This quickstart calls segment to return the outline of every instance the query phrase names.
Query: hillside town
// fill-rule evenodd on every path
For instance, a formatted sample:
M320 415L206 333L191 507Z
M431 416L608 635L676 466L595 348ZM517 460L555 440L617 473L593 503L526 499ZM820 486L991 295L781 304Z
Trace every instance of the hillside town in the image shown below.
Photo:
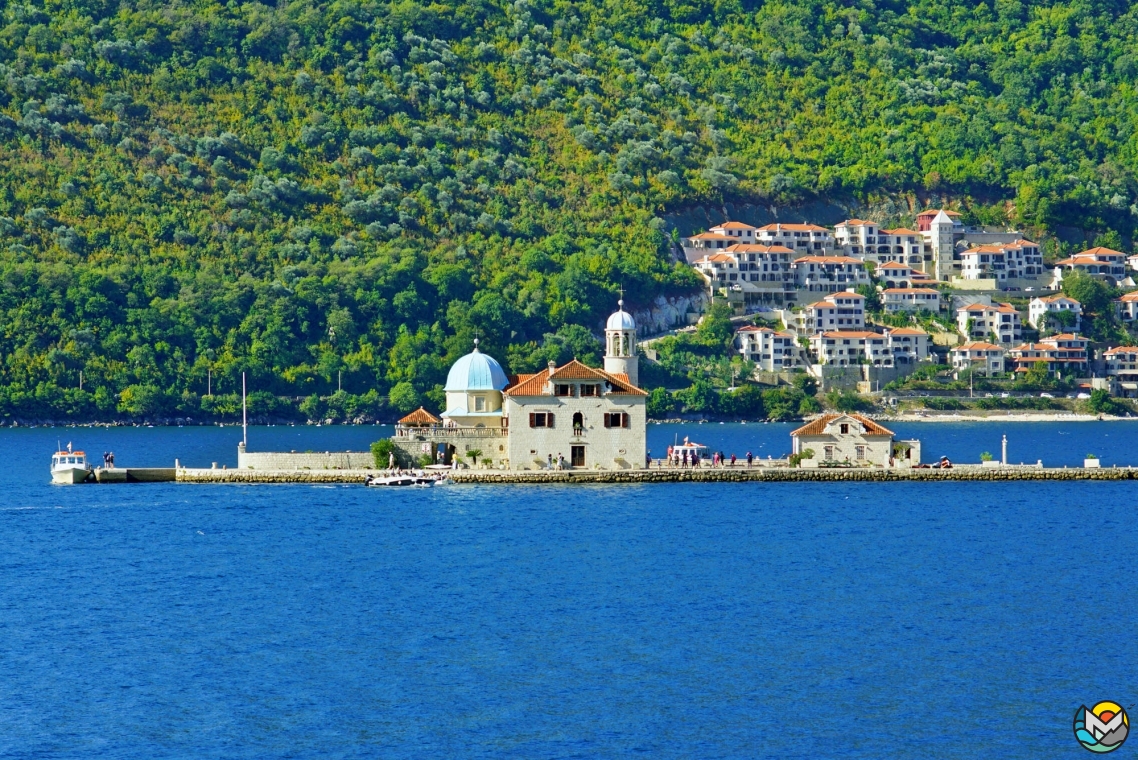
M895 388L923 368L937 368L942 379L1004 379L1022 384L1025 378L1063 380L1077 399L1099 389L1117 397L1138 397L1138 365L1129 360L1138 355L1130 331L1138 322L1138 258L1100 245L1047 262L1041 246L1015 230L963 224L960 212L934 208L917 214L915 228L887 228L873 221L852 218L830 228L808 223L774 223L758 227L731 220L679 241L685 260L704 280L708 301L726 304L735 318L733 350L753 367L753 380L768 384L792 383L795 373L811 375L823 390L847 388L871 394L890 384ZM1072 295L1076 283L1089 283L1096 301L1105 293L1106 315L1101 304L1085 305Z

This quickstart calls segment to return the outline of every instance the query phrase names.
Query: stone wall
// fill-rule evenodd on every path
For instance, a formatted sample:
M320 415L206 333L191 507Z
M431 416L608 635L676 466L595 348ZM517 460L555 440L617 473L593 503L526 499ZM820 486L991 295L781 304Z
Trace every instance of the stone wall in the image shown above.
M374 458L370 451L366 452L243 452L238 450L238 470L337 470L374 468Z

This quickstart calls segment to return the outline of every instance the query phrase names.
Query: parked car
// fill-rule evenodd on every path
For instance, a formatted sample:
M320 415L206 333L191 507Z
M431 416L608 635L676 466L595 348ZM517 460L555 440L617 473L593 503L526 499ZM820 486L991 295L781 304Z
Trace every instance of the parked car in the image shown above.
M1003 392L1000 394L1000 398L1008 398L1010 397L1010 393L1006 392Z
M1050 399L1054 398L1053 394L1047 393L1048 392L1043 392L1041 393L1040 394L1040 398L1046 398Z
M1076 395L1076 398L1082 400L1086 400L1091 398L1090 394L1083 392L1081 392Z
M1026 292L1034 292L1036 288L1032 287L1027 287L1023 289Z

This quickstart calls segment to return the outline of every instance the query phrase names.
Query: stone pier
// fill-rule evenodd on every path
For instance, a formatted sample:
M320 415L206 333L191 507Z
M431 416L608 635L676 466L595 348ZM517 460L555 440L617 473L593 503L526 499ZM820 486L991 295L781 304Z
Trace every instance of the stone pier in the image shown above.
M668 469L553 471L503 471L468 469L449 472L451 481L461 484L565 484L727 482L913 482L970 481L987 482L1010 481L1103 481L1138 480L1138 467L1114 467L1097 469L1067 468L959 466L948 470L918 469L836 469L746 468ZM185 483L363 483L369 475L383 475L382 471L361 469L263 470L226 470L178 468L176 481Z

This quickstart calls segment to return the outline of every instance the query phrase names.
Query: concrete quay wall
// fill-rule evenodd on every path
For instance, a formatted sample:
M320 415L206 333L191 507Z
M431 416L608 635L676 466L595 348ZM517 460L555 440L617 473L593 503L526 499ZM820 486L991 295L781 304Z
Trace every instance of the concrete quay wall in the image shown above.
M1103 468L1099 469L1015 467L1003 468L984 468L976 467L945 470L903 469L897 470L869 469L845 469L735 468L687 470L667 469L608 471L520 471L458 470L449 472L452 482L464 484L664 483L687 482L909 482L974 481L983 482L1006 481L1138 481L1138 468ZM374 469L227 470L178 468L176 481L187 483L363 483L369 475L382 474Z

